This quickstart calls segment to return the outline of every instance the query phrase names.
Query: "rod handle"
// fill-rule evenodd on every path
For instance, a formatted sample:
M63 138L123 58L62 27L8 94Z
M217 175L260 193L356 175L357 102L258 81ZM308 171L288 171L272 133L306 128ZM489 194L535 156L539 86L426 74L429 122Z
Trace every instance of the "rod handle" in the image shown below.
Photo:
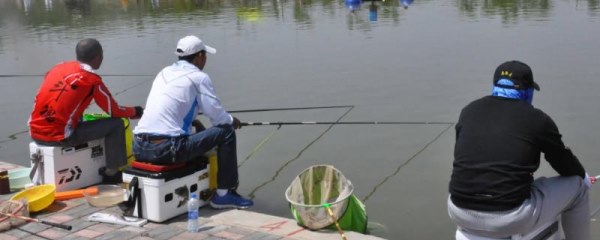
M72 229L72 226L58 223L51 222L43 220L40 220L40 223L48 225L55 227L61 228L69 231Z

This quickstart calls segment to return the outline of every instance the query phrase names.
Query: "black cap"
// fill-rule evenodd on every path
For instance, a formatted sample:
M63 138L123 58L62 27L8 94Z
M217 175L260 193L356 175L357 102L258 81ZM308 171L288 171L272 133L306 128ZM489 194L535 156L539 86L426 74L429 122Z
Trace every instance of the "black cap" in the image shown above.
M533 80L533 76L531 68L526 64L519 61L514 60L512 61L508 61L498 66L494 74L494 78L493 80L494 86L497 86L505 88L522 89L534 88L534 89L539 91L540 89L539 85ZM507 79L513 82L514 86L510 86L498 84L498 81L502 79Z

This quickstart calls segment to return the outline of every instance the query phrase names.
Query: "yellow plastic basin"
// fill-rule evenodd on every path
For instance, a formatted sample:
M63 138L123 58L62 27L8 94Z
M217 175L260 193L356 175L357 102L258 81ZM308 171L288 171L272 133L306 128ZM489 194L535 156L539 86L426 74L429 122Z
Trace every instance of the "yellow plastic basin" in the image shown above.
M29 212L37 212L42 210L46 208L52 204L55 198L55 193L56 187L52 184L41 185L32 187L21 191L15 194L10 200L17 200L25 198L28 202L29 208Z

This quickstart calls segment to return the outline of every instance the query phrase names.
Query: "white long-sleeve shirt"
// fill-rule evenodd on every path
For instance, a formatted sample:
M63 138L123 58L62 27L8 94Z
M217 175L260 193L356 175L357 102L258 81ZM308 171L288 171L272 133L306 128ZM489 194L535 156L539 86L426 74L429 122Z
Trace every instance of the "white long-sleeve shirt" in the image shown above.
M170 66L165 67L162 71L158 73L154 81L147 100L143 115L133 131L134 134L144 133L157 135L178 136L182 134L189 134L191 129L191 123L200 111L209 118L213 126L223 124L232 124L233 118L222 106L216 94L212 83L209 76L192 64L181 60Z

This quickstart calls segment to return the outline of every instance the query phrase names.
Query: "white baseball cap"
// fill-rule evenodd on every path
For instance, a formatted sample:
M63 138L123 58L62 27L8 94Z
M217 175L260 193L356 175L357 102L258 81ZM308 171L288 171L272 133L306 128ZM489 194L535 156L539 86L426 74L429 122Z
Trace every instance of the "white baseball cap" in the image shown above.
M203 50L207 52L207 53L214 54L216 53L216 49L204 44L201 39L195 36L191 35L187 36L180 39L177 44L177 48L175 54L179 56L186 56L197 53Z

